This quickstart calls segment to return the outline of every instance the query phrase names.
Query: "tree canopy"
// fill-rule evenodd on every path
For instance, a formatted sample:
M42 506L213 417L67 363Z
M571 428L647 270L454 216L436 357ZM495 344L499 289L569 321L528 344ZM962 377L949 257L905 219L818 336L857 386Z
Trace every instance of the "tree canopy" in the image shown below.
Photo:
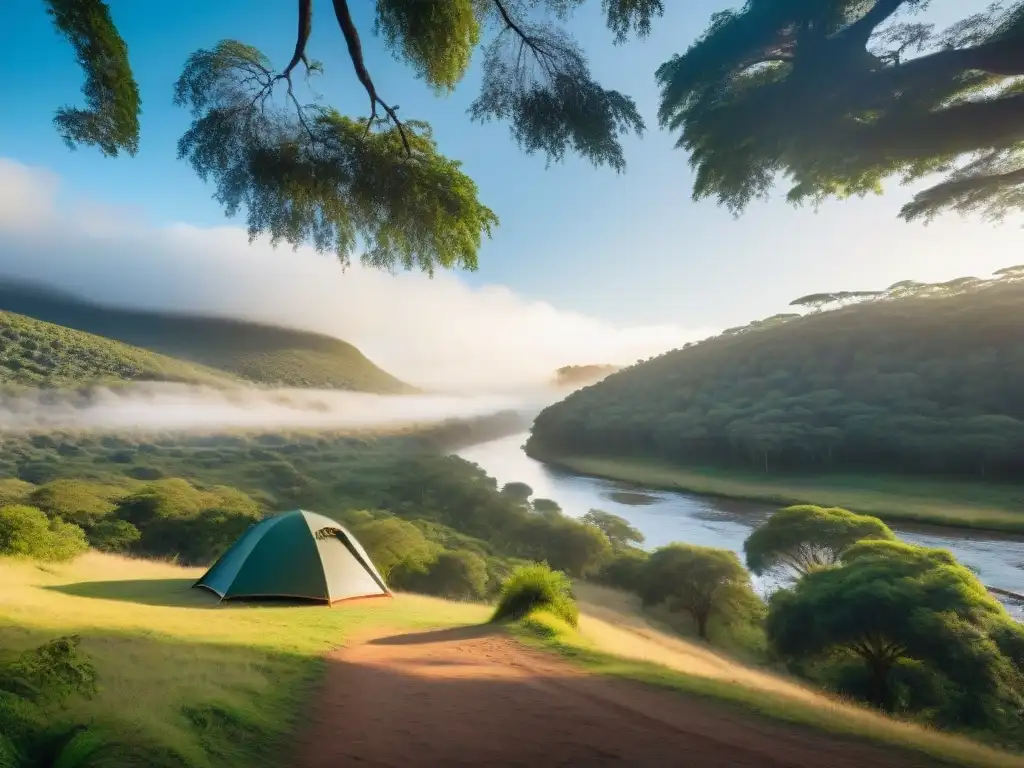
M364 263L383 268L475 268L481 241L499 221L479 199L477 187L456 162L439 153L428 123L400 116L394 94L379 90L362 52L365 29L359 30L348 0L323 2L362 89L363 112L349 116L316 100L308 104L296 75L314 76L324 71L308 47L314 20L314 0L295 0L296 21L289 60L280 68L264 53L238 40L218 40L190 55L174 88L174 102L190 111L193 123L178 143L178 154L215 187L215 198L231 217L244 208L250 237L267 234L273 243L310 243L347 263L361 238ZM452 91L465 75L474 50L483 47L482 89L468 111L471 121L504 120L521 148L556 162L572 151L597 165L624 170L623 134L641 134L645 126L631 97L598 84L579 45L562 26L586 0L376 0L374 34L440 96ZM55 29L69 41L84 75L84 106L59 108L54 123L69 147L93 146L107 156L134 155L139 147L142 98L129 61L129 51L105 0L44 0ZM663 0L601 0L606 24L617 43L648 34L653 20L663 12Z
M591 509L581 518L582 522L599 528L606 536L614 549L618 550L633 546L641 545L645 540L645 536L635 527L622 517L613 514L599 509Z
M743 543L747 566L754 574L761 575L774 571L782 571L798 576L804 576L814 571L836 565L845 551L855 543L867 539L894 540L896 536L882 521L874 517L857 514L841 508L827 508L811 505L796 505L780 510L752 532Z
M1024 633L1000 604L989 595L977 578L947 551L922 548L894 541L861 541L842 555L842 566L811 572L790 589L776 592L770 602L766 629L771 644L784 658L856 662L862 671L860 693L866 700L888 711L937 710L936 719L947 724L981 727L997 719L1011 719L1021 705L1023 691L1019 652Z
M727 622L755 610L760 603L752 588L749 574L743 567L735 553L722 549L679 543L673 543L654 551L645 565L640 595L645 605L667 603L670 608L686 613L692 618L698 637L707 640L710 620L715 617Z
M788 199L795 203L880 192L889 177L912 183L944 173L944 177L916 194L899 213L906 220L927 219L944 210L977 211L994 220L1024 204L1024 96L1018 79L1024 72L1024 3L1017 0L980 5L943 31L917 14L927 8L930 0L822 0L815 2L748 0L741 9L715 13L706 31L682 54L674 56L659 68L661 125L680 134L676 145L687 150L696 173L693 198L714 198L738 215L755 199L766 197L781 176L790 181Z

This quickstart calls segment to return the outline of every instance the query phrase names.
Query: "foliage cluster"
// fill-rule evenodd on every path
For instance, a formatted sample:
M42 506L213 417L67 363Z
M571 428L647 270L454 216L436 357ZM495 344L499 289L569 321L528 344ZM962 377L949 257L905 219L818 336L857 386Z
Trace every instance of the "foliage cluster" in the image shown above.
M1014 479L1024 476L1024 416L1019 391L1024 379L1024 333L1018 320L1024 310L1024 282L1008 271L1001 279L936 290L894 288L887 296L832 311L755 323L634 365L545 409L536 419L526 450L537 458L568 456L640 457L675 463L750 469L765 472L890 472Z
M491 621L516 620L526 619L533 611L542 610L550 612L573 627L577 627L579 614L569 578L563 572L555 571L542 564L532 564L517 568L503 583L496 608Z
M987 591L974 574L946 551L900 543L880 520L842 510L801 505L779 511L749 536L744 545L748 565L754 573L783 575L785 586L771 595L765 626L770 649L795 673L842 694L864 701L885 711L944 728L980 733L1019 744L1024 735L1019 726L1024 702L1024 630Z
M613 557L607 559L595 577L595 581L638 595L646 608L659 608L670 613L684 616L696 637L728 646L737 646L736 640L746 634L746 630L759 625L764 613L764 605L753 589L750 576L736 555L728 550L682 543L671 543L649 553L629 545L617 548Z
M88 545L83 530L75 524L66 522L57 517L49 518L38 508L25 505L10 505L0 507L0 555L29 558L44 561L66 561L85 551Z
M298 0L294 52L285 67L276 67L263 52L233 38L216 41L189 56L174 87L174 102L191 113L191 125L178 142L178 155L215 186L215 197L229 216L244 210L250 236L269 235L271 242L312 243L317 249L334 251L346 265L360 240L365 246L362 262L381 268L475 268L480 244L498 222L495 214L478 200L478 189L457 162L440 154L428 123L398 117L399 106L378 89L363 53L363 21L345 0L334 0L328 18L337 42L344 40L349 62L366 96L364 114L343 115L295 77L301 71L308 77L323 73L323 64L310 57L314 17L312 0ZM475 49L483 48L481 90L467 112L474 122L505 121L518 144L528 153L539 153L556 162L570 152L619 171L625 167L622 135L642 133L645 127L632 98L598 83L579 44L561 27L583 1L455 0L441 4L409 0L382 0L375 4L372 28L399 59L439 94L450 93L464 77ZM54 123L69 146L92 145L108 156L138 151L141 101L125 42L104 0L47 0L45 4L57 32L70 42L84 75L85 107L59 109ZM605 23L617 42L646 34L663 10L662 0L618 0L604 3Z
M942 211L979 212L994 220L1021 206L1024 170L1020 129L1022 97L1024 4L1017 0L962 5L961 16L943 30L918 14L929 7L929 0L821 0L817 2L747 1L742 7L714 13L707 28L683 54L674 56L656 72L662 91L659 115L662 126L679 133L677 146L687 150L696 173L693 197L714 199L738 214L755 199L767 197L778 182L790 183L788 199L795 204L883 192L883 182L894 177L903 182L932 181L900 211L904 220L929 219ZM946 176L935 184L935 173Z
M221 385L240 380L269 385L363 391L388 394L411 393L414 389L376 366L355 347L339 339L320 334L231 319L172 314L136 309L121 309L97 305L34 285L5 282L0 292L0 328L0 381L67 386L111 379L137 379Z

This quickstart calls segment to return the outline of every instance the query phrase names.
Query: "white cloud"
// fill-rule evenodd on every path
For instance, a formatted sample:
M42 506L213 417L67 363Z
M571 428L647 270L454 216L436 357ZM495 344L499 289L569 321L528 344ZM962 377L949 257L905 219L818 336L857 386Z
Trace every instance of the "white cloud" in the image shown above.
M601 320L524 299L503 286L470 287L455 274L441 274L431 280L420 274L392 275L355 266L343 272L334 259L309 249L272 248L265 242L248 243L244 229L232 226L200 228L185 224L157 227L142 224L136 212L119 212L87 200L61 206L58 201L59 181L52 173L0 158L0 277L35 280L110 304L233 316L323 332L354 343L375 362L401 378L421 386L466 391L506 391L547 381L557 367L568 364L607 363L627 364L709 334L707 329L688 331L678 326L617 327Z

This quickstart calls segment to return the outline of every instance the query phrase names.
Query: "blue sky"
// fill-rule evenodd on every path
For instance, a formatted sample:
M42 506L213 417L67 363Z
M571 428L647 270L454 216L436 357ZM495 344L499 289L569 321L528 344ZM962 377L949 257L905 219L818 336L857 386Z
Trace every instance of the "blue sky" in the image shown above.
M600 318L619 326L671 324L687 328L725 327L782 310L789 299L816 290L881 288L903 278L946 279L1019 262L1020 230L1012 224L997 228L951 216L929 227L904 224L894 216L909 192L897 188L884 198L831 203L818 212L792 209L780 200L754 205L739 221L710 202L690 202L691 175L685 154L672 148L674 137L657 128L655 68L673 53L683 51L716 11L735 4L718 0L669 0L667 12L649 39L613 47L595 0L571 21L571 28L591 55L593 69L604 84L632 94L649 125L647 136L625 142L629 169L621 176L572 158L547 170L543 158L521 154L502 124L470 124L464 111L476 94L480 75L476 65L454 95L438 99L372 35L371 0L354 2L370 70L384 99L400 104L402 115L431 121L442 150L461 161L503 223L481 253L481 270L463 278L473 287L500 283L522 297ZM188 115L171 104L171 87L189 53L230 36L255 45L283 65L294 44L294 3L277 0L184 0L174 3L110 0L111 9L126 41L143 96L142 141L138 157L108 160L89 148L70 153L50 126L53 112L60 105L78 102L81 79L69 46L54 34L38 0L5 0L5 23L0 34L0 65L8 75L0 133L0 155L55 172L63 182L62 195L131 210L133 216L159 226L179 222L204 227L226 223L210 191L175 154L175 142L188 125ZM353 77L329 3L318 0L310 54L324 62L328 74L315 86L326 100L348 114L365 114L367 98ZM969 6L962 0L934 0L932 18L940 23L953 20Z

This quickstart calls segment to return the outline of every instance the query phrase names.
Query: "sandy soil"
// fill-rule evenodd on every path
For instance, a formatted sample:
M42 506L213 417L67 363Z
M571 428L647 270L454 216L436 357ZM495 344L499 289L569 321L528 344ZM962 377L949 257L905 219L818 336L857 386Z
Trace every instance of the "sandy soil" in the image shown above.
M296 757L304 768L347 766L596 766L603 765L660 766L672 765L717 768L924 768L933 762L727 710L711 702L626 681L588 675L553 656L529 649L510 638L477 627L370 639L331 654L327 674Z

